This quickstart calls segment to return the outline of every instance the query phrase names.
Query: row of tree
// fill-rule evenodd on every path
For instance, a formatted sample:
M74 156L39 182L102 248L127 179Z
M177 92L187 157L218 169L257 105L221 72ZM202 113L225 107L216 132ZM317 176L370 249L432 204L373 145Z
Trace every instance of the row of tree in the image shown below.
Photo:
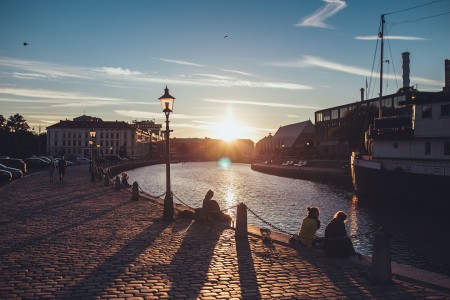
M30 127L23 116L17 113L6 119L3 115L0 115L0 156L7 156L17 158L24 158L29 157L32 155L40 155L46 152L46 133L38 134L30 130Z

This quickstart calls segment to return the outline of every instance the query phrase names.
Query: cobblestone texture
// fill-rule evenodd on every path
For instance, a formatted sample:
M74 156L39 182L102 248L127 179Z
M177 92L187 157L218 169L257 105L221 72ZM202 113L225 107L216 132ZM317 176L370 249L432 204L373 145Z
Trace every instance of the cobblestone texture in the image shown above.
M450 299L449 294L398 280L387 286L372 285L370 281L370 270L362 266L352 264L345 260L331 260L318 251L306 249L295 249L277 244L266 246L259 238L251 236L243 240L236 240L233 230L219 224L209 226L181 219L172 223L162 222L162 206L150 201L130 201L131 194L123 191L114 192L112 186L105 187L99 182L91 183L86 166L70 167L64 182L49 182L45 172L33 174L22 179L0 187L0 299L33 299L37 298L78 299L310 299Z

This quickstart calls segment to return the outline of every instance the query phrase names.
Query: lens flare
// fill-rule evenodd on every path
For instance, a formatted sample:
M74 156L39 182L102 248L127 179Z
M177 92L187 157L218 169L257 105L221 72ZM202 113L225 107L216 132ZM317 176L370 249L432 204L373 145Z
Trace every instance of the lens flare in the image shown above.
M228 168L231 164L231 160L227 157L223 157L219 159L217 163L219 167L223 168L224 169L228 169Z

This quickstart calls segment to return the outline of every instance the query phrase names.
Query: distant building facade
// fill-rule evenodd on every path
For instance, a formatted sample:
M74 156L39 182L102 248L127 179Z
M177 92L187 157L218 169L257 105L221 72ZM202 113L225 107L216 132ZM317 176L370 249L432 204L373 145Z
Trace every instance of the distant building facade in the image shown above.
M135 124L131 124L121 121L104 121L99 118L84 115L70 120L62 120L57 123L47 127L47 150L50 155L69 155L74 156L89 157L91 149L90 140L90 131L93 130L97 133L93 141L94 154L99 156L110 155L129 156L142 158L150 155L153 151L151 146L152 140L152 133L146 128L142 128Z
M310 151L314 146L315 125L309 120L280 127L277 131L274 136L270 135L262 139L256 143L256 156L263 159L271 159L281 157L289 157L304 158L310 155Z

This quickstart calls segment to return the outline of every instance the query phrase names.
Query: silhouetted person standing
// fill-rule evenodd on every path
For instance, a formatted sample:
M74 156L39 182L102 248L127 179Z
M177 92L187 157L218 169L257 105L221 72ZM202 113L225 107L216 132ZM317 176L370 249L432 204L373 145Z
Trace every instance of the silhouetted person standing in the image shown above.
M60 160L58 162L59 179L61 181L65 180L64 179L65 171L67 166L66 159L65 161L64 156L62 156Z

